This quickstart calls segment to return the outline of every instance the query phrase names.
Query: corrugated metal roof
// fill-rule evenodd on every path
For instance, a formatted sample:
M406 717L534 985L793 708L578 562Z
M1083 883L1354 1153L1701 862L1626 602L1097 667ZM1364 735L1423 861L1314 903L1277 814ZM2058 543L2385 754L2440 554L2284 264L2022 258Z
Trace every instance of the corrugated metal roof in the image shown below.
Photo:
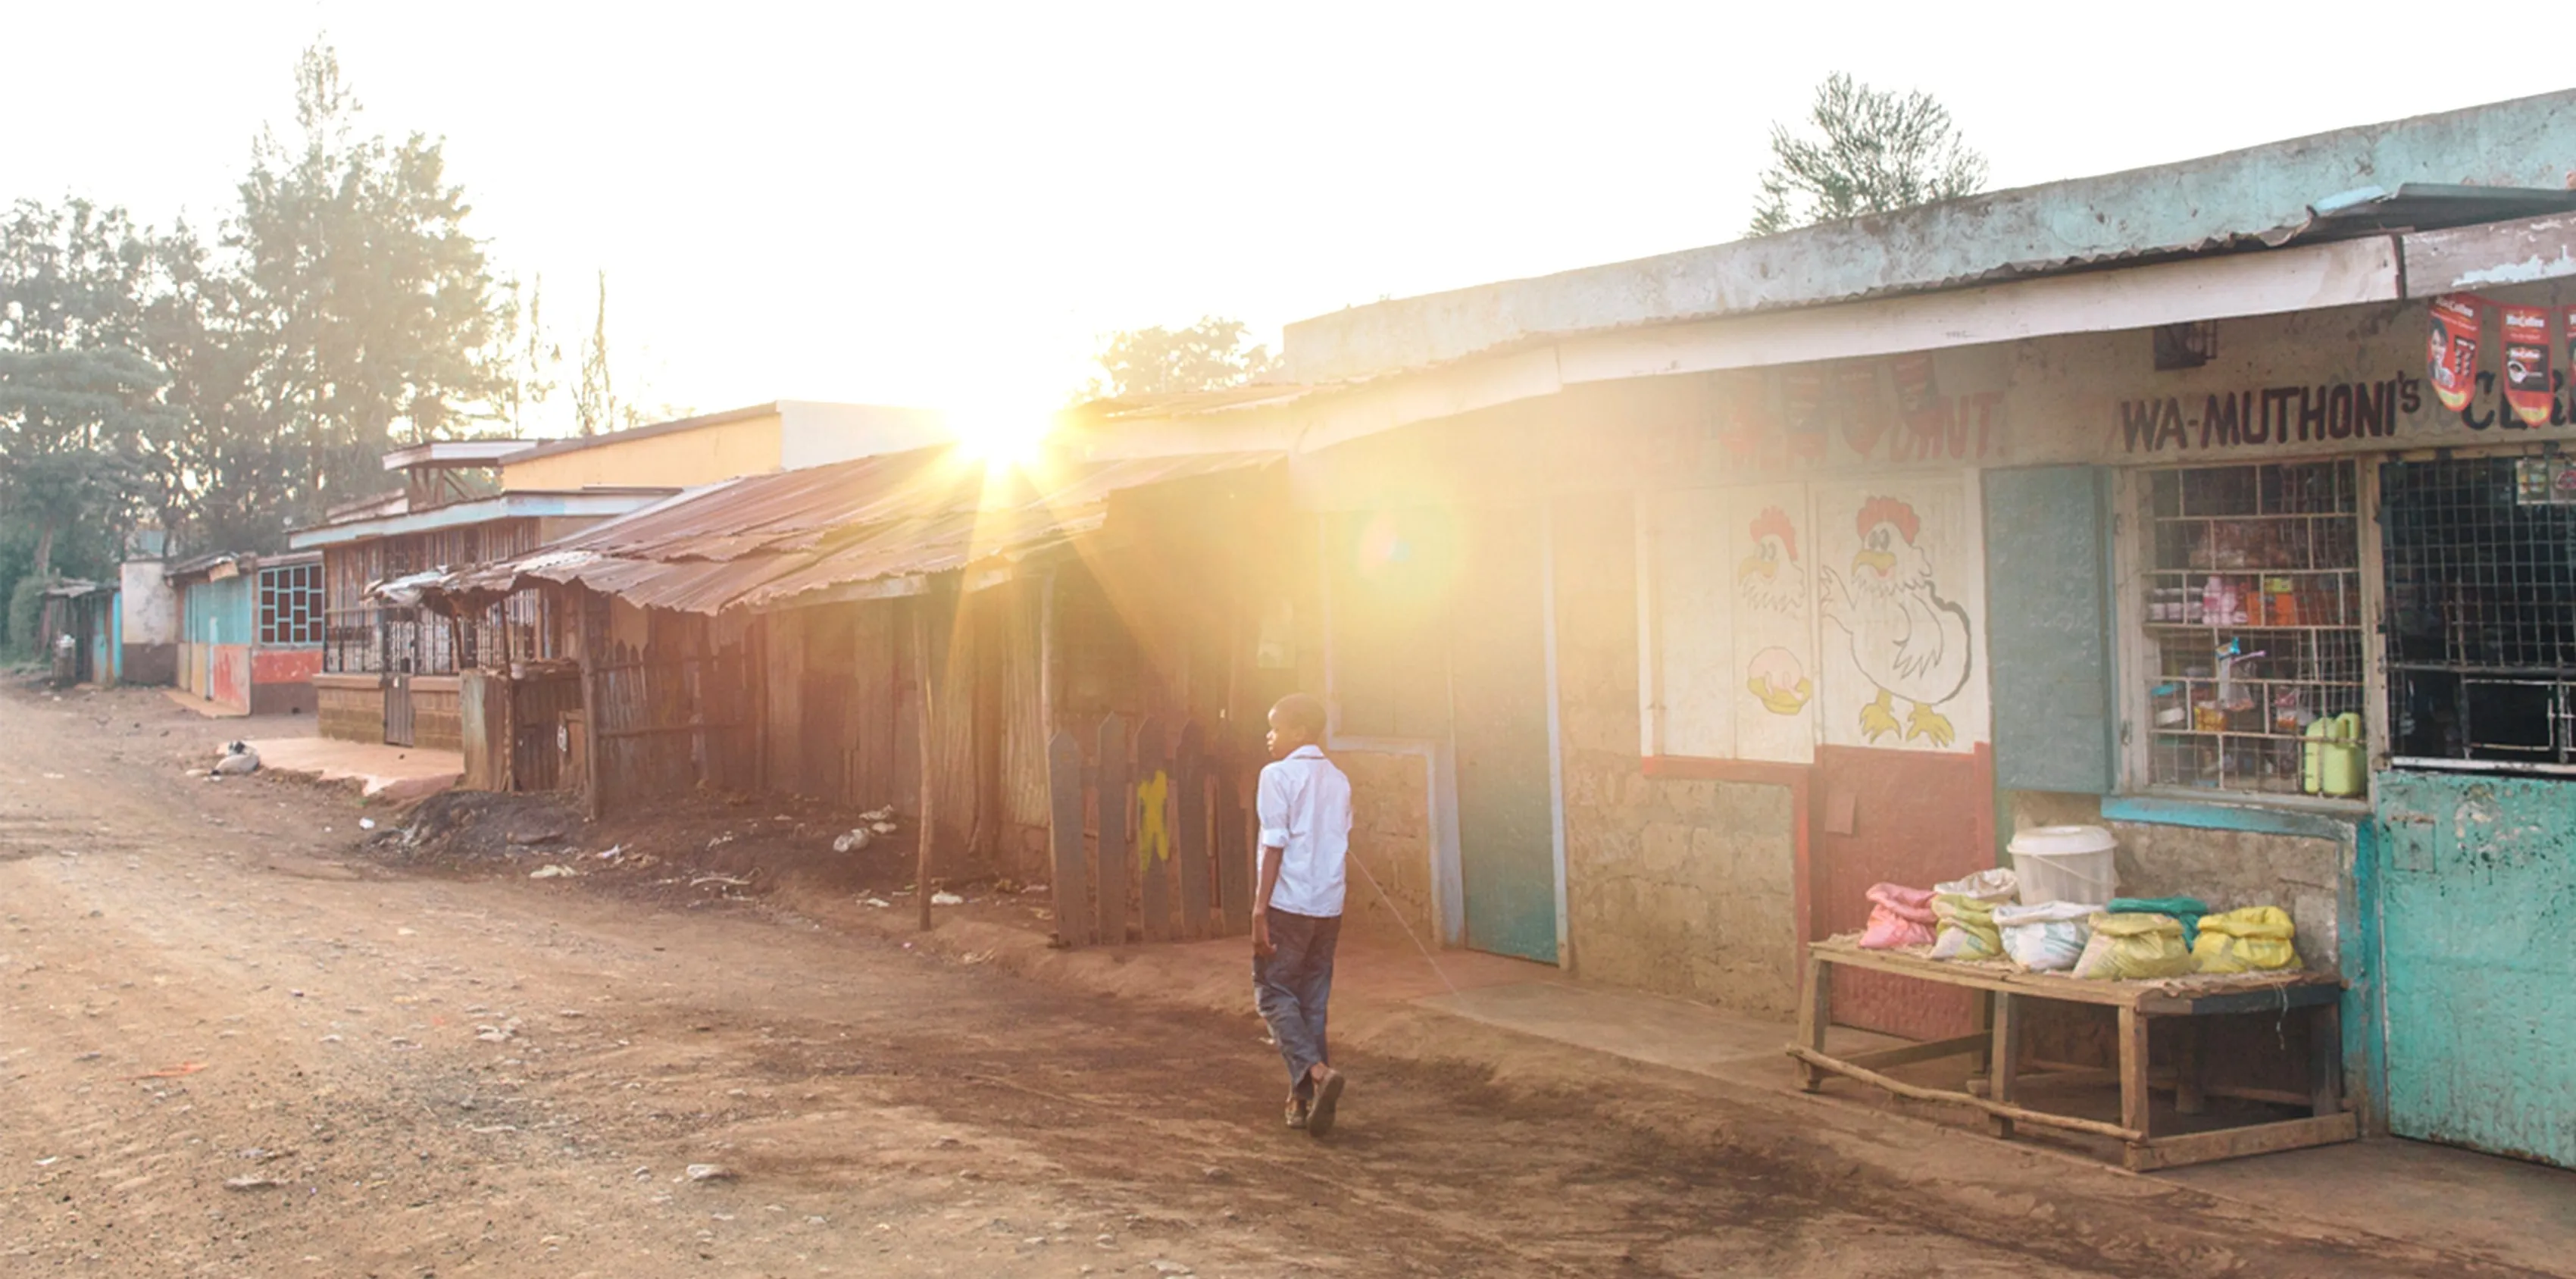
M732 481L583 531L525 557L451 573L430 592L468 600L498 596L533 581L576 584L644 606L710 613L733 607L789 607L822 592L872 582L1010 562L1103 525L1111 495L1125 490L1261 465L1283 456L1270 452L1204 454L1091 463L1054 458L1032 466L993 470L941 447Z

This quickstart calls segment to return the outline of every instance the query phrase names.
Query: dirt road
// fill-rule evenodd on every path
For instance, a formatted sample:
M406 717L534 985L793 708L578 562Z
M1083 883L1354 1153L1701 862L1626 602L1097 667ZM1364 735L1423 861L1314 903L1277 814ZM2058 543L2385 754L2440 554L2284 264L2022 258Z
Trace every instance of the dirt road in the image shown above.
M1323 1144L1278 1126L1275 1067L1251 1019L1165 1012L1069 993L755 904L688 911L602 896L580 881L440 877L383 867L358 845L360 807L346 796L267 778L210 783L187 775L226 733L137 690L50 698L0 694L0 888L0 1274L153 1276L776 1275L1941 1275L2406 1273L2366 1241L2240 1233L2225 1244L2143 1206L1931 1201L1772 1137L1741 1144L1654 1134L1618 1119L1620 1082L1595 1092L1506 1089L1480 1073L1356 1057L1344 1131ZM691 1181L691 1164L721 1165L730 1176Z

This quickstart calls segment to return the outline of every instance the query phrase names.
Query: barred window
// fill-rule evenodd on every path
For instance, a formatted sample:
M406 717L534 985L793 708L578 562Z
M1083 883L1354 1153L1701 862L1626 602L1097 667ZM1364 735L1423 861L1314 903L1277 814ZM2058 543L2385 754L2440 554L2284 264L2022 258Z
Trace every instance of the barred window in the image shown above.
M2404 765L2534 772L2576 772L2576 592L2576 461L2561 457L2488 456L2385 463L2381 471L2381 512L2392 757Z
M2143 615L2148 639L2148 780L2153 785L2243 792L2351 797L2360 795L2364 685L2357 468L2350 460L2177 469L2152 473L2146 484Z
M324 638L322 570L319 562L266 568L259 570L257 609L259 641L262 645L283 646L319 645Z

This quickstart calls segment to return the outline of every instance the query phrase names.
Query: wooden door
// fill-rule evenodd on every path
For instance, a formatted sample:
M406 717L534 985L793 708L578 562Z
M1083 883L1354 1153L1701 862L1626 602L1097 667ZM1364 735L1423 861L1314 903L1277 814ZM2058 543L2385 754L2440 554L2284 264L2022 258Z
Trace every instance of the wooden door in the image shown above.
M384 697L383 722L385 744L408 747L415 745L415 719L410 674L389 671L384 677L383 689Z

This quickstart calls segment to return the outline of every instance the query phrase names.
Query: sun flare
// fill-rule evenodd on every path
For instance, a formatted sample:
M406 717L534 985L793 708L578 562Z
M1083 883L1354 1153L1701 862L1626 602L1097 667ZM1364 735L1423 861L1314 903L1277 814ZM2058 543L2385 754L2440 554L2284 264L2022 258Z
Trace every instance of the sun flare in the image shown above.
M1052 411L1034 406L993 403L962 406L947 413L947 424L962 458L983 462L990 469L1028 466L1039 460L1054 422Z

